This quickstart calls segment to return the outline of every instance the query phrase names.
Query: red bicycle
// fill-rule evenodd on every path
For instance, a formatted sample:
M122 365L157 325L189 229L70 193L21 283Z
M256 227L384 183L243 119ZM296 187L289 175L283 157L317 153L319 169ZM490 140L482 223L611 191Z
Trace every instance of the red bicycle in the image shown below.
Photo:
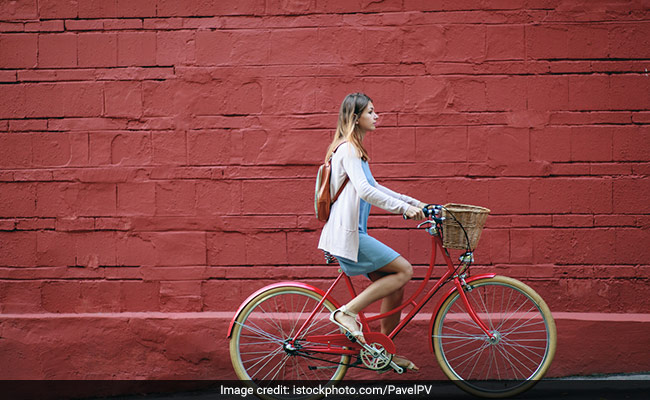
M527 390L543 377L552 362L556 347L556 328L551 312L542 298L531 288L518 280L490 273L470 276L470 266L474 260L472 250L478 240L475 234L471 240L467 230L448 206L436 206L425 209L429 218L418 226L431 235L432 250L428 270L419 288L399 307L387 313L369 316L359 313L368 345L352 341L327 317L342 304L332 297L333 289L344 281L351 297L356 297L351 279L342 272L326 291L300 282L280 282L262 288L246 299L234 316L228 331L232 364L239 379L259 388L282 381L316 381L324 385L333 385L342 380L349 366L379 371L390 369L402 374L403 369L391 360L397 349L393 340L443 285L452 285L434 308L428 331L429 344L446 376L464 390L480 397L507 397ZM455 266L448 250L449 245L442 240L451 226L459 227L466 239L459 264ZM401 311L410 306L410 310L389 335L370 331L369 323ZM445 272L425 294L424 291L431 279L438 250L442 254L447 267ZM285 398L279 395L269 398Z

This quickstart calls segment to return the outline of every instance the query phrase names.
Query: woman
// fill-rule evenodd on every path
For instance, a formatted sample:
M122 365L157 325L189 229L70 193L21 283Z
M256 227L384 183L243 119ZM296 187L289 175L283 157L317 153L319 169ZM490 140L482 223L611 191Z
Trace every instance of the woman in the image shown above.
M405 285L411 279L413 272L411 264L394 250L368 235L366 227L371 205L418 220L425 218L423 210L426 204L407 196L396 193L376 183L368 167L368 154L363 144L364 136L376 129L377 116L371 99L361 92L347 95L341 105L335 136L327 151L326 160L332 157L331 193L336 193L347 176L350 184L346 185L331 209L329 218L322 231L318 248L330 253L337 258L342 269L349 276L365 274L373 281L366 289L348 303L332 313L330 320L351 334L354 338L362 343L366 342L356 317L358 313L375 301L383 298L381 312L390 311L401 304ZM381 332L387 335L396 327L400 320L400 312L381 320ZM402 367L417 371L415 364L403 357L395 356L393 360Z

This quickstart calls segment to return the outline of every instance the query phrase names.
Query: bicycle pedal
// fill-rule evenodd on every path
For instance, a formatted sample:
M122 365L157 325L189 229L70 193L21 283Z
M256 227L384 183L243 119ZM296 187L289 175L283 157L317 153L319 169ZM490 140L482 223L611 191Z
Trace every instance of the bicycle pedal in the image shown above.
M358 339L349 332L345 332L345 335L351 342L356 343Z

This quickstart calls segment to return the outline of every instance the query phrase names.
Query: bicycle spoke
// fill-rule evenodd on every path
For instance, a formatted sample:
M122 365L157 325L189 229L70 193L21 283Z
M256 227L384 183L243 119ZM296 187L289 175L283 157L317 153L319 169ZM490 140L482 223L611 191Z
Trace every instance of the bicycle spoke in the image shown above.
M531 380L538 380L547 368L553 356L547 357L550 341L555 339L554 324L550 330L548 322L553 320L547 308L543 311L532 295L538 296L531 289L517 281L505 277L483 278L471 283L473 290L467 294L470 305L479 318L488 328L494 337L489 338L471 319L458 293L445 301L435 323L435 331L432 338L444 372L463 388L477 395L490 394L508 395L515 394L532 385ZM500 381L498 385L494 385L494 380Z
M318 334L338 333L338 328L329 323L328 314L335 308L328 300L318 305L321 299L320 295L308 289L291 287L278 287L262 293L253 299L248 306L244 306L242 312L236 320L231 339L231 354L238 377L243 380L252 380L257 386L278 380L312 381L316 380L323 382L342 379L349 363L349 355L337 354L315 353L317 357L312 357L309 349L311 345L319 347L323 344L297 339L298 330L304 326L300 334L301 337ZM322 369L323 365L332 366L332 368Z

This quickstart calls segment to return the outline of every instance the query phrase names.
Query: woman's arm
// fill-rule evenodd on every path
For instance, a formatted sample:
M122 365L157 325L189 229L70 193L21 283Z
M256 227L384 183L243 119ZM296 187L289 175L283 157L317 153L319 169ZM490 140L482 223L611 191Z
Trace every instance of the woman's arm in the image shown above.
M388 188L377 183L375 187L379 190L391 196L407 203L413 206L420 208L425 208L426 204L420 201L406 195L395 192Z
M393 213L405 213L409 206L407 202L382 191L371 185L368 181L363 170L361 158L357 154L352 144L346 143L339 150L342 154L342 164L344 169L360 198L373 205Z

